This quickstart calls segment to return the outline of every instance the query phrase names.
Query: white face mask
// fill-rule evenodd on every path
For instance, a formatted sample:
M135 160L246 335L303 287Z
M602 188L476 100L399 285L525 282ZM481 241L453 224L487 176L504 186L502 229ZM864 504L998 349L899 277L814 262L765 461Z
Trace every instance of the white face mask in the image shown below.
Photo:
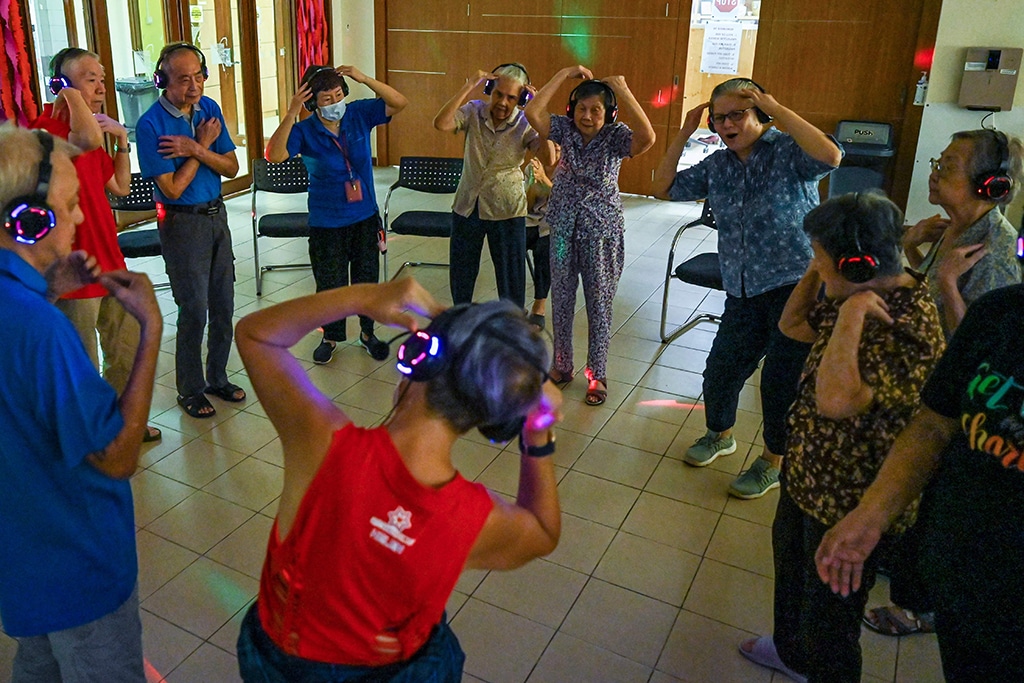
M346 108L346 104L343 100L332 104L318 107L319 114L324 120L332 122L341 120L344 115Z

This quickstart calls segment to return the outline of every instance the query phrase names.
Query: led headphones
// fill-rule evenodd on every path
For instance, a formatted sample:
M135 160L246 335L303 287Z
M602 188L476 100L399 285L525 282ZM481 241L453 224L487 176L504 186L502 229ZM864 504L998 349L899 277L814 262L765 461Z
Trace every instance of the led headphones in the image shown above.
M51 135L42 131L34 131L43 151L41 160L39 164L37 185L33 193L14 198L4 207L3 218L5 230L19 243L31 245L45 237L56 225L56 217L47 202L47 197L52 169L50 158L54 148L54 142Z
M758 89L761 93L766 93L766 90L760 85L751 79L747 78L735 78L725 81L716 88L731 82L737 81L749 83ZM772 117L767 114L757 107L753 107L759 123L766 124L772 121ZM713 119L713 110L709 106L708 127L712 133L717 133Z
M335 68L327 66L309 67L313 69L302 82L309 83L312 91L312 82L315 77L321 73L328 71L337 73ZM316 100L316 92L312 92L312 96L302 104L307 111L314 112L318 107ZM349 87L344 77L338 74L341 79L341 85L344 97L349 96Z
M205 54L197 47L187 42L179 42L166 45L161 51L158 58L153 76L154 85L159 89L164 90L170 85L170 77L163 68L164 62L168 59L170 55L179 50L186 49L193 51L200 59L203 78L205 80L209 78L209 72L206 61Z
M878 259L873 255L865 252L859 241L860 220L856 220L853 226L854 251L839 258L836 263L837 272L848 281L857 284L863 284L875 278L878 272L879 264ZM860 200L860 194L855 192L854 201L859 204Z
M615 122L617 115L617 101L614 90L603 81L596 79L592 79L584 81L575 87L570 94L566 112L567 116L572 117L579 98L578 91L585 86L596 85L604 92L605 116L605 124L607 125Z
M449 308L433 319L426 329L412 333L399 348L397 354L397 370L412 382L426 382L439 376L444 372L459 367L463 354L457 351L453 354L447 349L448 335L454 321L477 304L461 304ZM508 309L503 309L485 317L465 334L466 344L479 331L499 340L516 351L547 379L547 372L529 360L529 355L518 343L506 336L496 332L488 323L494 317L507 314ZM508 442L522 431L526 416L519 416L501 423L478 425L481 434L493 442ZM451 386L455 391L466 398L467 407L472 408L469 397L462 393L454 377Z
M986 171L971 178L977 195L983 199L998 202L1005 198L1012 190L1013 182L1009 175L1010 158L1008 140L1003 132L986 128L992 133L997 145L1000 162L999 167L994 171Z
M64 62L82 55L89 54L88 51L75 47L69 47L61 50L52 58L50 64L51 76L48 82L48 89L53 95L57 95L63 88L72 87L71 81L62 73L62 69Z
M495 73L500 69L507 67L514 67L520 70L526 78L526 85L531 84L530 78L525 68L520 63L509 63L501 64L491 71ZM517 103L517 107L524 108L533 97L533 93L528 90L527 88L523 87L520 93ZM483 92L486 95L490 95L496 85L497 79L487 79L484 85Z

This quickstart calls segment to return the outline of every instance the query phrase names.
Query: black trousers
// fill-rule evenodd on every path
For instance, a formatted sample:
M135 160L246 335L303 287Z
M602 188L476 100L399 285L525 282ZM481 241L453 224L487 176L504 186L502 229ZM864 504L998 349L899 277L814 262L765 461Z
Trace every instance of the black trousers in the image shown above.
M862 657L859 642L862 617L869 593L875 582L877 569L876 552L865 562L861 589L845 598L832 592L829 586L821 581L816 572L814 555L828 527L804 513L787 494L784 480L772 531L775 578L774 611L774 641L779 656L788 667L808 677L808 683L859 683L861 679ZM891 541L886 537L882 542L887 544Z
M376 213L365 220L339 228L328 228L310 227L309 252L317 292L360 283L375 283L379 282L380 254L377 243L380 218ZM346 320L342 319L324 326L324 339L343 342L346 338ZM359 315L361 332L366 336L373 335L374 322L370 317Z
M525 217L494 221L480 219L478 207L474 209L470 217L463 217L453 212L452 234L450 240L450 285L454 304L471 303L473 299L475 284L479 271L483 242L486 237L494 269L499 298L510 300L521 308L525 307L525 274L526 240Z
M526 249L533 252L533 272L534 298L538 300L548 299L551 285L550 262L550 246L551 240L550 235L539 236L539 227L529 225L526 229Z

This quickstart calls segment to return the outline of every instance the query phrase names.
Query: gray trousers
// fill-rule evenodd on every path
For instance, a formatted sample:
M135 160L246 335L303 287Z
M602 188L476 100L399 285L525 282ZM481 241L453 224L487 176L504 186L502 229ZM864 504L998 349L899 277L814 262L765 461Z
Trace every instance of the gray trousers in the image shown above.
M175 302L178 307L176 346L176 384L179 395L188 396L202 392L206 386L222 387L228 383L226 366L233 335L232 317L233 313L234 262L230 231L222 203L218 214L212 215L168 212L158 226L162 251ZM205 379L202 360L202 340L209 313L209 322Z

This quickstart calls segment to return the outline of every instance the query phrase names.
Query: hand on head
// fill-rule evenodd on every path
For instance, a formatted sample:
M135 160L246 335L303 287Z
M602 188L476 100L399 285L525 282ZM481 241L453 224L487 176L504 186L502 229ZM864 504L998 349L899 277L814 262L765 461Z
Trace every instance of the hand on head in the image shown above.
M301 84L298 90L293 96L289 104L289 110L293 115L297 115L305 103L310 100L313 96L309 82L308 81Z
M527 432L546 432L562 420L561 408L563 400L562 391L548 378L542 386L542 392L536 404L527 415L524 428Z
M703 122L705 112L709 109L711 105L710 101L699 104L687 112L682 125L680 129L685 129L694 130L700 127Z
M437 302L430 293L411 277L379 284L379 291L363 313L381 324L407 329L414 332L420 328L418 317L434 318L448 307Z
M780 105L771 94L762 91L756 88L746 88L738 91L737 94L750 100L753 105L769 116L774 116Z

